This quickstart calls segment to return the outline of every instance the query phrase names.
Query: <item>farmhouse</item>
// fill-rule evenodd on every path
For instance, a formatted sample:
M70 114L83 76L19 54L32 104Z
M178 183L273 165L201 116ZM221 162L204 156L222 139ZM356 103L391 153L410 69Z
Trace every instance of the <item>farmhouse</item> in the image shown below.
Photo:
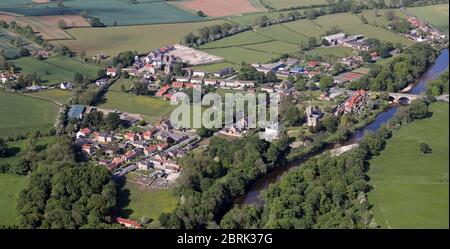
M110 67L109 66L106 70L106 75L111 77L115 77L117 75L117 71L116 68Z
M72 89L73 87L73 85L69 82L62 82L60 85L60 89L67 90Z

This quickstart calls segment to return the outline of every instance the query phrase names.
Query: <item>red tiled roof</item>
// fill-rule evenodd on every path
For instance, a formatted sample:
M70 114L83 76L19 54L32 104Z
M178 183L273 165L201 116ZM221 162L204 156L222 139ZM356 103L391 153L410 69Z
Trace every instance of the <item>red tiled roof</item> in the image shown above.
M109 67L105 70L110 73L115 73L116 71L116 69L111 67Z
M173 82L172 85L173 88L183 88L184 84L185 83L179 82Z
M165 86L160 89L159 90L156 94L156 96L160 96L160 97L164 95L170 88L170 85L167 85Z
M133 227L134 228L141 228L141 226L138 222L131 220L119 217L115 220L119 223L124 225L128 225Z

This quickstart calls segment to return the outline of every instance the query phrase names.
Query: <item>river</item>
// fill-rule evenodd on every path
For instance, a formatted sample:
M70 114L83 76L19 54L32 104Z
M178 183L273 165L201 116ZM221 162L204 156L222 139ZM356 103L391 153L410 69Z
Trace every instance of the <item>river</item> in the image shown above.
M294 167L300 166L301 162L297 161L285 166L279 167L258 179L244 195L238 197L234 202L235 205L250 204L263 204L262 200L258 198L261 191L267 188L270 184L278 181L284 173ZM447 69L449 65L449 49L443 49L433 65L425 72L408 93L415 94L419 94L425 90L427 82L437 79L441 73ZM356 131L353 137L348 140L341 143L342 145L346 145L359 142L367 132L375 132L384 123L388 122L396 113L399 107L398 105L394 105L378 115L376 119L373 122L361 129Z

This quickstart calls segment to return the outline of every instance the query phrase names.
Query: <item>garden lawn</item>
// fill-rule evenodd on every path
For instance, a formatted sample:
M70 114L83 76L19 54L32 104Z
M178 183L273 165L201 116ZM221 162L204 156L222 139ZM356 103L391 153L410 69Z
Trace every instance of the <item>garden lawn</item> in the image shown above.
M24 57L13 61L15 65L19 69L21 74L30 74L35 72L40 75L42 80L44 81L44 85L53 85L58 84L65 81L73 81L74 72L78 72L91 78L91 79L95 79L98 71L101 67L96 65L83 62L79 61L75 59L64 56L54 56L42 61L36 58L32 57Z
M1 92L0 93L0 137L6 137L19 133L21 134L34 131L38 129L48 129L53 127L58 111L58 107L54 104L50 102L29 97Z
M448 183L449 163L449 103L436 103L431 105L432 117L427 119L414 121L401 127L387 143L385 150L381 154L370 161L370 183L374 188L369 194L369 200L374 206L373 210L376 222L383 228L449 228L449 187ZM419 144L423 142L429 144L433 151L429 154L422 154L419 150Z
M435 26L435 27L446 33L448 37L449 33L449 5L447 4L442 4L440 5L435 5L419 7L412 8L408 8L408 11L420 18L421 18Z
M143 190L138 187L138 185L131 183L126 183L123 190L120 194L119 201L123 210L128 214L128 218L138 221L143 217L147 217L153 219L157 219L159 215L165 212L170 212L176 205L178 201L177 197L172 194L172 189L161 189Z
M100 108L111 109L116 109L123 112L127 112L131 113L140 114L148 121L153 122L160 120L161 118L170 114L170 112L176 107L170 105L169 101L163 100L155 97L147 96L138 96L131 93L123 93L110 90L106 95L99 106Z
M10 226L14 225L17 214L16 208L20 193L24 189L25 189L28 183L28 178L24 176L20 176L11 174L6 174L0 173L0 189L3 191L0 191L0 226Z

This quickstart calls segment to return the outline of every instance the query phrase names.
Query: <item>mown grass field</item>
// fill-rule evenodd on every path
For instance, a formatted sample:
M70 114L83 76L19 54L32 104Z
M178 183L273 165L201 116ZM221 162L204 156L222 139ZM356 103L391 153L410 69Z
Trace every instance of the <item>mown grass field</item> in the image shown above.
M142 25L136 26L125 26L102 28L78 28L67 30L76 40L68 40L51 42L54 44L63 44L68 46L74 51L79 52L84 51L89 55L95 55L99 52L112 56L124 51L137 51L141 53L148 52L152 50L163 46L169 44L179 43L184 36L190 32L195 32L200 28L206 26L210 26L226 22L220 19L216 21L211 21L187 23L171 24Z
M408 11L420 18L421 18L435 26L437 28L449 35L449 5L447 4L443 4L439 5L425 6L422 7L408 8Z
M370 171L371 183L374 188L369 194L369 201L374 204L374 213L376 222L383 228L449 228L449 187L448 183L449 163L449 103L437 103L431 105L432 117L428 119L418 120L405 125L389 140L385 149L381 154L370 161ZM431 154L422 154L419 150L419 145L423 142L429 144L433 151Z
M20 49L10 44L11 40L14 40L15 38L9 35L0 28L0 50L3 50L5 54L6 58L16 58L20 53L19 54Z
M0 137L5 137L19 133L31 132L38 129L48 129L52 127L55 121L58 110L58 108L55 104L45 101L25 96L15 95L3 92L0 92Z
M140 114L148 121L154 122L160 120L164 116L168 115L176 106L171 106L169 102L155 97L145 96L137 96L131 93L123 93L111 90L106 94L106 95L99 106L100 108L111 109L116 109L120 111L133 113Z
M25 94L27 95L44 98L52 100L57 102L61 104L67 104L69 100L70 95L70 91L68 90L55 89L51 89L49 90L48 90L36 92Z
M165 189L143 190L136 185L132 183L126 183L119 197L119 202L122 208L129 218L138 221L140 221L142 217L147 217L153 219L157 219L159 215L165 212L170 212L176 205L178 201L178 198L172 194L172 189Z
M337 47L318 47L312 50L311 52L314 53L321 55L332 55L338 57L343 57L352 56L358 53L354 51L350 48L346 47L341 47L335 46Z
M17 216L16 208L20 193L27 186L28 182L28 178L24 176L20 176L11 174L6 174L0 173L0 189L3 191L0 191L0 226L12 226L15 224L15 220Z
M42 61L41 61L36 58L32 57L23 57L13 61L15 65L20 71L21 74L29 74L35 72L42 77L40 78L44 81L44 85L50 85L59 84L65 81L73 81L73 77L76 72L78 72L93 79L97 78L96 74L101 67L93 64L86 63L64 56L54 56Z

